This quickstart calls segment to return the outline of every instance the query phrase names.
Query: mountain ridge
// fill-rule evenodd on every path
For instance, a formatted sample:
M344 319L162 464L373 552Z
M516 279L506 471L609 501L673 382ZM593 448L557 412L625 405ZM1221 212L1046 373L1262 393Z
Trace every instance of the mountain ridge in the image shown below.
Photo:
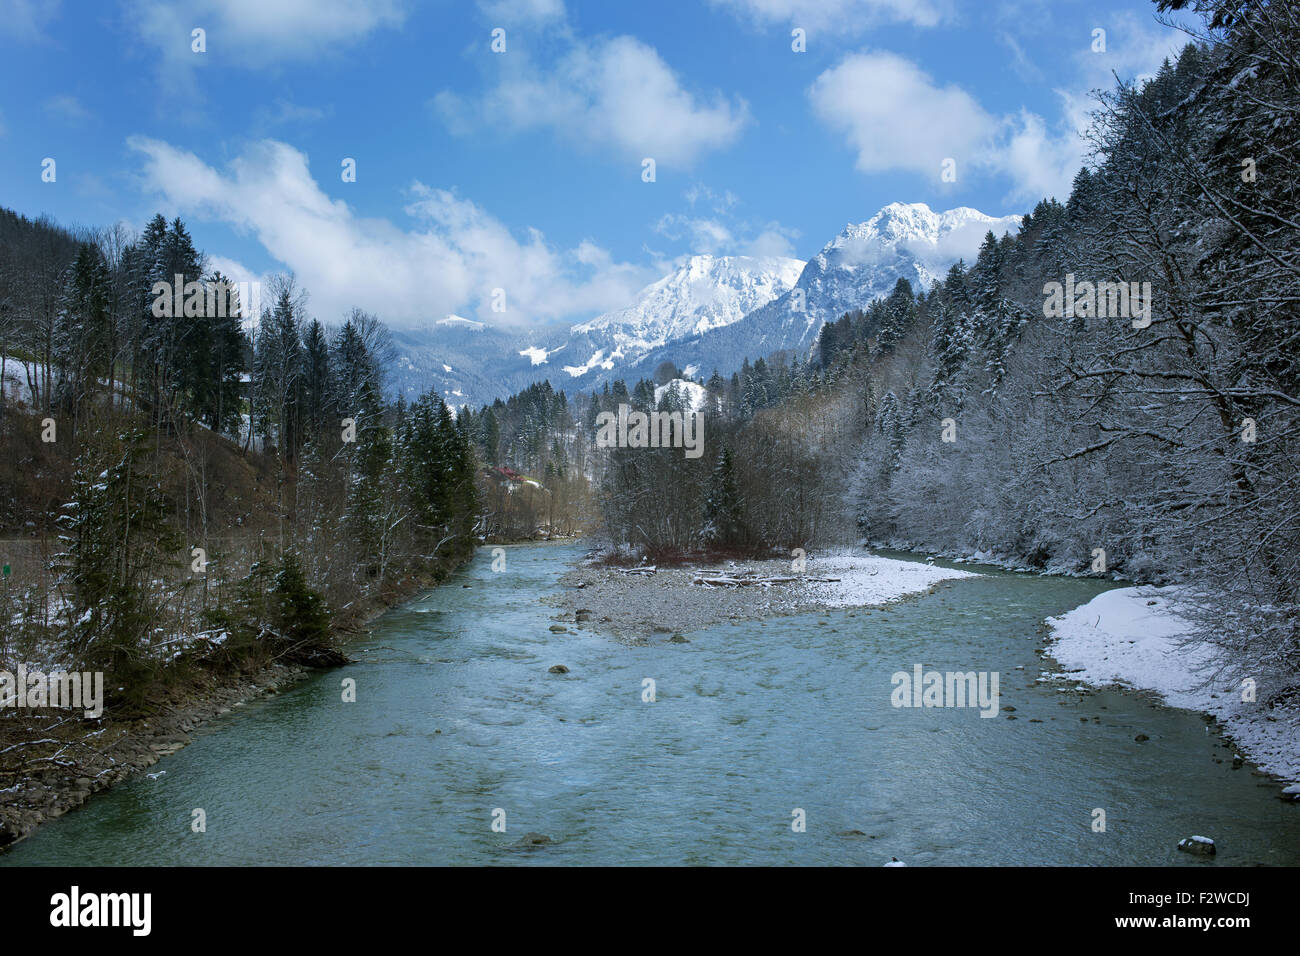
M403 351L396 390L412 395L432 384L453 404L490 402L548 377L555 389L590 390L618 378L650 377L659 364L668 360L692 377L734 371L744 361L787 349L809 357L821 326L890 292L900 277L927 290L958 260L971 257L986 234L1017 230L1022 216L993 217L965 205L937 213L924 203L893 202L863 222L849 222L808 261L782 257L691 255L669 274L644 287L630 305L560 329L517 332L452 315L433 323L439 341L422 343L410 333L396 336Z

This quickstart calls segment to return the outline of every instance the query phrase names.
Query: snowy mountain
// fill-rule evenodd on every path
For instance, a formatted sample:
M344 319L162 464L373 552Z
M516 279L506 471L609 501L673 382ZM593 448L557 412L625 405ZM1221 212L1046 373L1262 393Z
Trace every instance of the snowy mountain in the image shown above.
M815 343L822 325L889 293L899 278L906 278L914 287L927 289L959 259L972 260L981 240L990 231L997 235L1018 230L1021 216L991 217L965 206L937 214L924 204L891 203L864 223L849 224L809 261L792 289L724 329L672 343L648 357L651 368L667 359L680 366L697 366L706 376L714 367L725 373L735 369L747 355L751 359L781 350L796 350L806 357Z
M806 264L800 260L777 257L721 257L701 255L691 257L672 273L644 288L629 306L573 326L513 331L452 315L435 322L427 330L394 334L400 357L392 377L397 391L412 399L431 386L451 404L491 402L548 377L557 389L575 390L596 387L613 378L648 376L654 370L640 368L645 356L679 339L710 333L738 321L753 310L790 290Z
M964 254L970 259L989 230L998 236L1018 228L1021 216L994 218L966 206L935 214L925 203L890 203L865 223L848 225L809 262L796 287L806 291L807 310L801 342L810 334L815 335L823 322L838 319L844 312L867 305L872 299L888 294L899 278L905 278L916 288L928 289Z
M580 377L595 369L611 370L617 366L629 367L646 354L679 339L705 334L743 319L746 314L786 293L795 283L806 264L800 260L777 257L720 257L700 255L691 257L677 270L642 290L633 305L572 327L569 354L584 361L563 367L573 379Z
M690 377L707 377L715 368L727 375L744 361L787 349L809 354L822 325L889 293L900 277L926 290L960 258L972 259L985 233L1015 232L1020 216L992 217L965 206L937 214L923 203L891 203L865 222L847 225L808 262L780 257L692 256L670 274L644 288L627 307L569 327L554 327L516 332L452 315L438 321L425 333L395 335L402 358L394 375L397 390L412 397L432 385L452 404L491 402L547 377L556 389L588 390L620 377L630 382L651 376L661 361L672 361Z

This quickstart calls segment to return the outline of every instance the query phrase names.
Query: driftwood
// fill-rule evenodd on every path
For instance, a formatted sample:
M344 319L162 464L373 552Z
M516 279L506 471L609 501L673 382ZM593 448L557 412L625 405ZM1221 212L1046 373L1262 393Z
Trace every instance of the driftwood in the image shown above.
M828 583L839 582L840 578L833 578L809 576L783 576L761 577L750 575L738 576L702 577L696 577L692 583L715 587L734 587L754 585L769 586L773 584L790 583L799 581L810 582Z
M614 570L624 574L638 574L649 575L657 573L657 566L651 566L621 569L623 568L617 568Z

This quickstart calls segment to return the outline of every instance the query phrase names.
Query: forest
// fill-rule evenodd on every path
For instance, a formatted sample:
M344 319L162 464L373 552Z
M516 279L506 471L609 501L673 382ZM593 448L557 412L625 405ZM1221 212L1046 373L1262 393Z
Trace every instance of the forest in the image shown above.
M0 614L0 660L111 672L111 706L139 707L170 686L213 675L251 671L271 661L322 664L342 661L333 639L385 605L442 576L471 553L479 513L474 460L464 423L433 393L410 402L386 396L385 373L392 346L383 323L358 308L332 326L311 315L306 292L288 275L273 278L261 314L246 322L241 306L208 294L182 309L158 308L157 286L180 276L212 293L228 282L194 246L184 222L155 216L138 237L123 229L69 229L0 209L0 446L0 532L5 540L4 614Z

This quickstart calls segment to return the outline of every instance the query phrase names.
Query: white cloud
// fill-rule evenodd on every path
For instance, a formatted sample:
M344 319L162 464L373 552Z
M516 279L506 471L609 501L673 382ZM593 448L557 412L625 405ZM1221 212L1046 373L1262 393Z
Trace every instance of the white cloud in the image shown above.
M551 68L541 69L520 51L502 59L503 79L479 99L467 99L445 90L436 95L434 105L454 132L465 133L481 124L502 124L513 130L548 128L573 141L598 143L633 161L651 157L658 164L688 166L705 153L728 146L736 140L750 116L744 100L731 101L720 94L705 99L685 89L676 74L651 47L628 35L605 40L571 42L568 51Z
M655 231L673 241L685 241L693 253L727 254L735 252L736 238L728 227L716 219L689 217L670 213L662 216L655 226Z
M987 152L998 122L971 96L956 85L941 86L912 62L890 52L854 53L820 75L808 91L815 114L825 123L843 134L857 151L857 169L867 173L903 169L934 176L937 181L943 159L951 157L962 163Z
M157 48L168 65L201 65L203 59L191 51L191 31L197 27L206 30L207 55L248 67L263 67L286 61L305 61L358 41L375 30L399 26L405 21L407 0L129 0L127 17L144 41Z
M815 114L829 127L843 135L856 152L856 168L867 174L903 170L929 177L938 187L944 159L955 159L959 183L972 172L1002 174L1013 183L1006 199L1010 202L1033 201L1048 195L1065 200L1075 174L1085 160L1087 147L1080 134L1087 128L1092 104L1088 89L1114 86L1113 70L1123 79L1152 75L1164 57L1181 48L1181 34L1159 25L1145 25L1136 17L1122 17L1108 35L1108 54L1092 54L1089 34L1083 35L1072 61L1074 84L1054 89L1061 111L1053 121L1025 109L1000 116L992 114L959 85L941 85L914 63L891 52L852 53L821 74L807 91Z
M1053 197L1064 202L1069 195L1073 178L1083 163L1087 147L1076 128L1070 122L1053 132L1039 116L1023 110L1016 116L1005 120L999 149L991 161L1010 177L1014 184L1011 196L1020 199L1034 200L1045 197Z
M803 28L810 32L825 29L837 34L858 33L883 23L900 22L922 27L935 27L951 17L950 0L711 0L715 5L728 9L744 23L781 24Z
M1083 76L1080 92L1096 88L1110 89L1114 84L1116 75L1124 81L1153 78L1166 56L1172 63L1190 39L1186 33L1147 17L1141 17L1129 12L1098 18L1097 26L1106 30L1106 52L1097 54L1091 50L1091 34L1082 38L1074 57L1075 64Z
M741 253L745 255L758 256L772 256L790 258L796 258L796 251L793 240L798 237L798 231L786 229L774 223L770 224L755 236L741 244Z
M719 218L697 217L669 213L663 215L655 225L655 231L669 240L685 244L689 254L765 256L795 257L793 241L799 234L773 221L757 228L745 223L729 225Z
M295 273L311 294L314 313L324 321L335 321L353 305L366 307L397 328L426 327L431 320L456 312L500 324L514 324L590 315L624 305L654 276L641 267L613 261L608 253L588 241L573 250L556 249L535 229L521 239L481 208L449 191L414 183L406 209L416 226L405 230L386 220L359 218L344 201L329 198L312 179L305 154L282 142L264 140L251 145L222 173L191 154L156 140L133 136L127 143L144 157L143 182L176 212L219 221L254 234L268 253ZM505 289L507 313L492 312L492 289Z
M1005 233L1017 234L1020 224L1020 215L1010 215L995 219L991 222L975 221L958 226L939 238L937 245L931 247L918 245L910 247L913 252L926 261L935 269L946 268L948 264L958 259L964 259L968 265L973 263L986 236L991 231L999 238Z

